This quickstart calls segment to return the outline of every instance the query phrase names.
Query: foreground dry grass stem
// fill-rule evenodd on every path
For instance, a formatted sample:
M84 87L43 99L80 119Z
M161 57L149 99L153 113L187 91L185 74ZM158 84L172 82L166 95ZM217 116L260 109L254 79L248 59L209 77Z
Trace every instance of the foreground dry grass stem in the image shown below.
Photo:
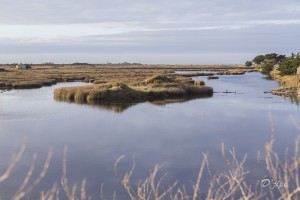
M295 142L295 149L293 154L290 159L287 149L285 153L285 157L284 161L280 160L278 153L273 151L274 139L267 143L265 149L266 147L266 167L268 171L270 176L273 180L277 180L285 183L284 187L279 187L279 191L282 197L278 199L300 199L300 191L299 172L300 158L299 153L300 141L300 137L299 135Z
M39 175L33 182L33 183L29 185L29 182L35 169L37 154L34 154L32 163L23 182L20 187L16 193L13 198L15 200L19 200L26 196L26 194L29 194L42 180L45 176L47 172L52 158L53 152L52 148L51 150L49 150L46 160L43 166L42 170Z
M180 200L190 199L194 200L199 199L213 200L236 199L241 199L248 200L253 199L257 200L270 199L283 199L285 200L300 199L299 169L300 159L299 153L300 135L295 142L294 156L289 157L286 150L286 158L282 161L277 153L274 152L273 147L274 139L267 143L265 147L265 167L267 171L271 185L267 187L270 190L265 191L261 184L260 179L255 186L247 183L247 177L251 172L245 170L245 163L247 159L247 155L244 156L242 160L238 159L235 149L226 152L223 143L221 148L224 161L227 163L228 169L222 172L217 173L211 177L209 189L201 192L201 187L202 179L205 168L207 168L209 174L212 174L209 169L208 163L208 156L204 154L196 182L194 186L192 195L189 195L186 191L185 186L178 187L178 182L171 184L169 188L166 189L162 187L162 182L166 176L164 175L156 182L159 166L155 166L153 170L145 180L139 182L139 184L134 188L131 180L135 167L135 162L133 165L131 170L127 173L125 175L122 183L126 190L131 200L146 200L150 199L157 200L161 199ZM279 196L278 197L277 188L279 192Z
M245 170L245 164L247 160L247 154L240 160L235 149L229 150L225 150L224 144L221 145L221 152L226 168L218 172L212 172L209 168L209 158L207 154L203 154L202 161L195 182L192 186L185 185L181 185L176 181L170 184L166 184L166 180L167 174L161 174L159 164L152 169L147 177L137 182L134 176L136 168L136 164L133 160L132 168L119 179L117 175L118 167L125 156L118 157L114 165L114 173L120 185L124 188L125 192L115 191L109 198L104 195L104 184L101 184L99 198L95 197L97 199L119 199L142 200L196 200L200 199L211 200L237 199L250 200L280 199L289 200L300 199L300 190L299 173L300 157L299 153L300 143L300 134L295 141L295 147L293 152L285 151L285 157L283 160L274 150L274 137L265 145L264 163L261 163L266 171L266 180L269 181L267 185L263 185L260 179L255 185L248 183L247 177L251 175L251 171ZM61 185L54 183L52 187L47 192L42 191L40 194L40 200L57 200L66 198L70 200L81 200L92 199L87 192L87 185L88 181L84 178L80 184L70 184L67 177L67 158L68 150L65 146L64 151L62 171ZM23 181L18 189L11 199L18 200L30 198L31 193L45 176L52 158L52 149L48 154L42 169L37 178L30 183L31 178L36 166L37 154L33 155L32 162ZM2 176L0 176L1 184L9 178L14 168L20 160L25 150L26 145L22 145L17 153L15 153L9 166ZM204 183L209 183L207 187L203 187ZM203 179L204 175L206 180Z
M14 168L20 160L22 158L24 151L25 153L26 145L24 144L22 145L21 146L18 152L19 153L14 153L12 157L11 161L8 167L4 173L4 174L0 176L0 183L4 181L9 178L10 175Z

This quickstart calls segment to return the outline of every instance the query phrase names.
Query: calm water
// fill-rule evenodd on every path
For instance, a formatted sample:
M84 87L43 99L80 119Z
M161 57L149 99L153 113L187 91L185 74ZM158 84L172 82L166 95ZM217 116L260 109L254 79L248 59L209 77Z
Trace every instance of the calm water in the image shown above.
M18 149L21 143L27 138L27 148L24 156L9 179L0 185L0 197L9 197L18 187L23 180L30 165L33 153L39 153L35 177L40 169L50 147L54 148L54 156L47 174L37 189L30 198L34 198L42 190L49 190L54 182L60 183L62 172L62 162L64 145L68 145L68 169L69 183L79 183L85 177L88 181L88 193L99 196L100 184L104 183L104 191L109 197L116 188L120 197L122 192L118 183L119 179L114 176L113 164L119 156L125 155L118 168L118 174L122 177L131 167L133 158L136 163L135 179L143 179L156 164L160 164L163 172L168 172L168 177L166 181L180 180L180 184L185 184L190 187L191 181L195 181L203 153L208 152L212 172L222 169L225 163L221 160L220 143L224 142L227 149L236 148L240 157L247 153L248 157L246 167L253 172L248 178L253 184L265 177L265 171L256 163L257 151L263 149L271 134L269 120L270 111L275 124L276 149L281 152L287 147L293 148L294 140L298 134L292 122L291 117L300 123L299 106L289 100L263 93L279 86L276 81L269 80L259 73L249 73L241 76L222 76L217 80L208 80L204 77L198 78L206 81L207 85L213 86L216 93L210 98L197 99L184 102L161 105L157 103L144 103L128 105L105 105L97 106L74 104L58 102L53 99L53 90L58 87L83 84L81 83L65 83L39 89L27 90L15 90L0 94L0 172L4 171L11 157L13 151ZM237 93L224 94L225 90Z

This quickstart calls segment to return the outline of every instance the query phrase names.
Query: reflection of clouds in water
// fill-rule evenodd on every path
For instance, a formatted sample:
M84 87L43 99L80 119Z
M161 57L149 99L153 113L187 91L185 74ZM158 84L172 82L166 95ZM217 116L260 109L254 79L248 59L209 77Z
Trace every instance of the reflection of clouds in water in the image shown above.
M2 102L0 97L0 129L2 126L2 119L3 121L2 112Z

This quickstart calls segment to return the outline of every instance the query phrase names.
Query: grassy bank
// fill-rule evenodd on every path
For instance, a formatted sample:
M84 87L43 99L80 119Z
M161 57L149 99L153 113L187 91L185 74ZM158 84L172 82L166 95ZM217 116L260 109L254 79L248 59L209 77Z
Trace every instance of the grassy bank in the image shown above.
M252 61L247 61L245 66L253 66L262 73L270 75L274 79L279 81L282 87L272 90L272 94L282 96L294 98L299 99L300 95L300 54L292 54L289 56L283 55L279 55L275 53L270 53L272 54L260 55L256 56Z
M300 74L290 75L281 76L276 68L275 69L271 71L270 76L271 74L272 78L279 81L282 87L272 90L272 94L288 97L297 97L300 90L300 86L299 84L300 78Z
M213 70L215 71L227 69L238 69L242 66L236 65L53 65L49 66L41 65L33 65L31 69L27 70L18 70L11 66L4 66L0 67L6 71L0 70L0 88L5 89L19 89L36 88L54 84L58 82L63 82L80 81L98 84L114 82L118 82L129 83L133 81L142 81L148 77L158 74L171 74L178 70Z
M131 101L145 101L159 99L167 99L181 97L188 97L195 96L208 95L213 93L213 89L210 87L204 86L204 82L194 82L189 79L176 79L176 76L160 75L155 75L142 81L127 83L127 84L119 82L110 83L106 84L94 84L89 86L71 87L60 88L55 90L54 95L57 100L92 103L93 102L106 102Z

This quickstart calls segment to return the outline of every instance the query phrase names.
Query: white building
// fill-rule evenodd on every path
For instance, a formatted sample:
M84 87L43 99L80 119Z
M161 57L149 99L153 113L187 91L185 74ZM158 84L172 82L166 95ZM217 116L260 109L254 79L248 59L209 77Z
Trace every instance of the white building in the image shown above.
M19 63L21 64L16 65L16 69L29 69L32 67L28 64L23 64Z

